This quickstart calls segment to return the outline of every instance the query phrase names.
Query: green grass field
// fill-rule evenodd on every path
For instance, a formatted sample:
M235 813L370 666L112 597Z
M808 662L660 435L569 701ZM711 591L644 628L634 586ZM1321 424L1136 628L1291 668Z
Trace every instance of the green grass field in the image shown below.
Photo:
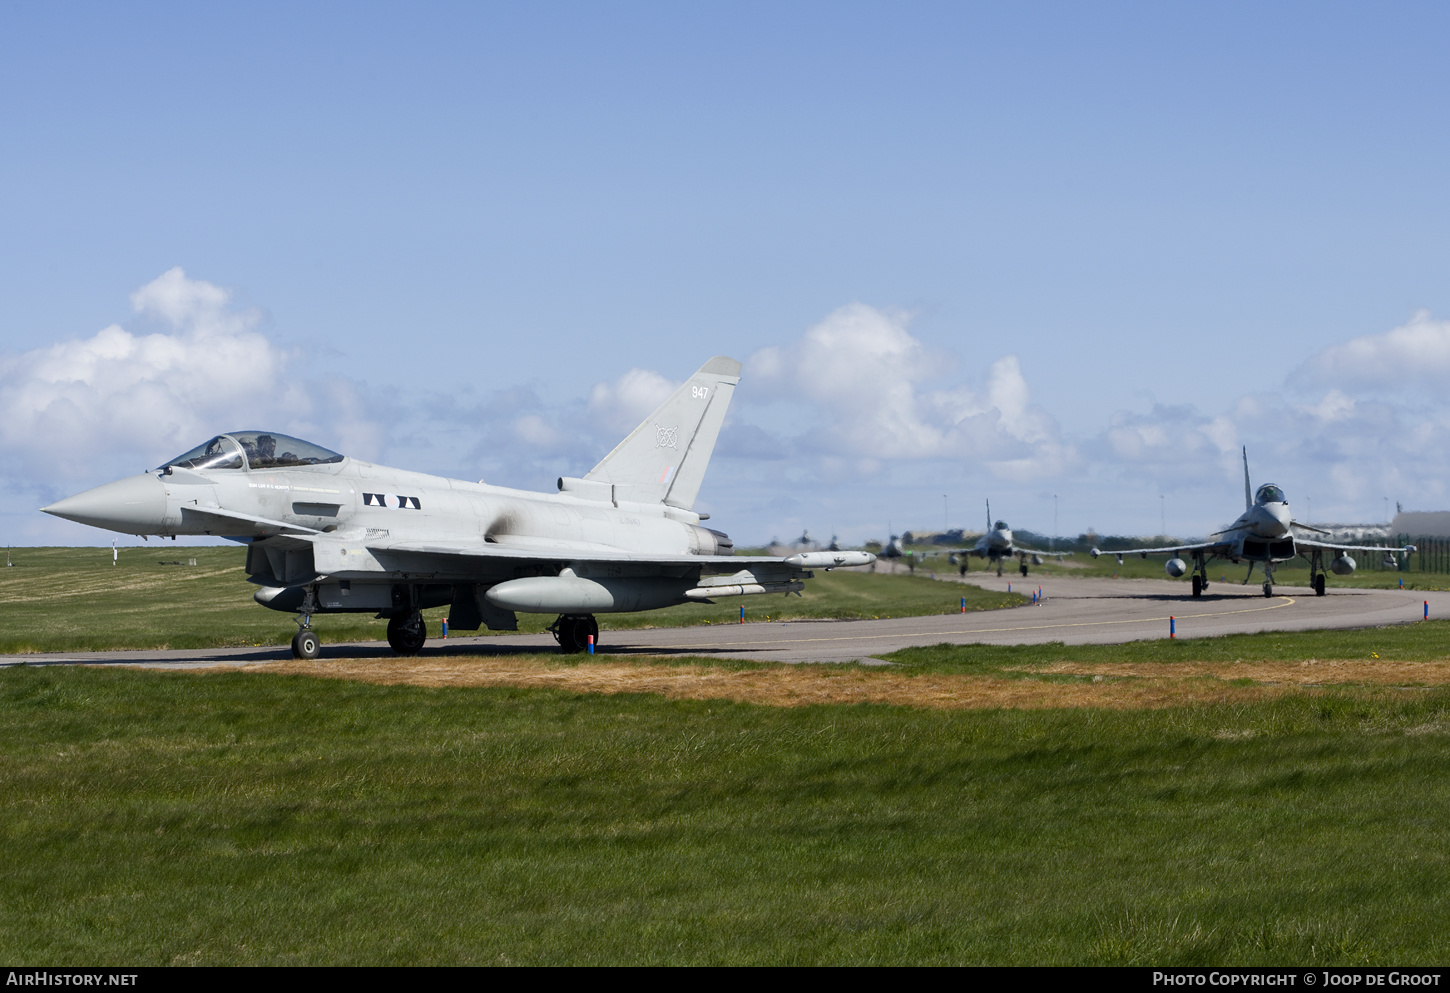
M1178 687L1226 686L1240 702L1115 709L1097 704L1048 709L939 709L890 703L783 706L534 688L389 685L255 671L162 672L74 667L0 667L0 957L63 964L1437 964L1450 950L1440 919L1450 908L1450 679L1445 670L1450 621L1387 628L1088 646L930 646L893 653L891 668L807 667L827 682L952 679L1087 694L1172 678ZM236 549L184 549L140 559L113 568L99 550L22 550L0 580L0 619L9 645L70 637L86 647L157 642L161 628L210 644L290 637L289 619L251 603ZM961 589L918 577L819 572L806 597L767 601L842 616L957 610ZM1197 663L1295 664L1300 660L1347 660L1367 666L1363 681L1291 687L1279 676L1195 675ZM580 657L509 657L510 668L559 671L586 664ZM621 665L771 670L752 663L629 659ZM324 617L374 632L378 622Z
M287 644L297 629L291 615L267 609L251 600L256 587L246 582L243 570L245 551L239 547L172 547L124 548L119 565L112 565L110 548L27 548L12 550L13 567L0 570L0 653L148 648L192 648ZM737 622L742 604L748 621L812 617L843 618L904 616L956 612L964 595L971 611L1025 603L1019 595L945 586L922 577L817 570L801 596L777 595L725 599L714 605L693 604L642 613L600 615L604 629ZM385 639L386 622L366 614L318 615L313 624L325 642ZM520 630L540 632L553 622L554 616L520 614ZM431 635L437 636L447 609L425 611Z
M1181 640L1145 640L1114 644L1069 646L1059 642L1030 645L947 644L903 649L883 658L923 671L974 673L1011 670L1018 667L1070 661L1109 665L1162 665L1169 673L1176 662L1291 661L1313 659L1355 660L1415 663L1442 660L1450 655L1450 621L1441 620L1378 628L1244 634ZM1415 672L1414 667L1406 667L1407 678Z
M1437 963L1450 951L1441 921L1450 908L1450 691L1347 688L1253 704L1145 710L930 710L891 706L781 707L508 689L429 689L249 673L171 673L17 666L0 671L0 824L7 852L0 885L0 958L61 964L482 964Z

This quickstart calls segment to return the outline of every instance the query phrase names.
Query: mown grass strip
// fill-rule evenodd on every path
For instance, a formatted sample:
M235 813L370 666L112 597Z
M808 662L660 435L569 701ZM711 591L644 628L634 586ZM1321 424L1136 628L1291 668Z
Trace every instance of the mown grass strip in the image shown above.
M269 610L251 600L256 588L244 580L245 549L229 547L167 547L124 548L118 565L112 565L110 548L26 548L13 551L14 568L0 569L0 653L163 648L179 649L287 644L296 630L291 615ZM920 577L820 570L801 596L753 596L601 618L608 629L736 623L743 604L748 621L812 618L898 617L957 612L964 596L971 611L1023 604L1025 597L968 587L949 586ZM325 642L384 640L387 622L365 614L319 615L314 624ZM520 630L539 633L554 621L554 615L519 615ZM433 637L439 635L446 607L424 612Z
M417 688L243 673L172 673L20 667L0 671L0 822L7 857L0 875L0 954L12 961L159 963L633 964L754 963L1438 963L1450 950L1440 921L1450 907L1450 692L1299 695L1256 704L1143 711L932 711L885 706L775 708L640 696L589 696L541 690Z

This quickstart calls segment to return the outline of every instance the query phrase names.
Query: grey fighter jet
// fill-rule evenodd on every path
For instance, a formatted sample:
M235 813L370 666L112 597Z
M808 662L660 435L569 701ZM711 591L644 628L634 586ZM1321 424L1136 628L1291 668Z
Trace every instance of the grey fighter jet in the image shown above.
M1325 552L1338 552L1329 565L1330 570L1341 576L1352 574L1357 565L1350 552L1414 553L1416 546L1351 546L1320 542L1294 534L1294 528L1320 533L1324 532L1292 520L1289 503L1282 489L1271 482L1252 491L1245 447L1243 451L1245 510L1228 528L1209 536L1214 539L1203 543L1158 548L1128 549L1114 552L1120 565L1125 555L1171 554L1164 571L1177 579L1190 570L1181 555L1192 555L1192 596L1199 597L1208 587L1207 562L1214 557L1225 558L1236 564L1246 560L1249 564L1245 585L1256 563L1261 565L1265 576L1261 589L1266 597L1273 595L1273 571L1275 566L1303 554L1310 560L1311 585L1317 597L1326 593ZM1104 553L1095 547L1091 553L1095 558Z
M1029 572L1029 560L1032 565L1041 565L1044 556L1055 557L1059 560L1073 553L1039 550L1016 545L1012 531L1004 520L991 521L990 501L986 501L987 529L971 548L946 550L951 564L958 565L961 574L965 575L968 570L969 556L988 559L988 569L995 562L998 577L1002 575L1004 561L1017 557L1021 575L1025 577Z
M736 557L728 535L699 525L708 515L692 510L742 365L731 358L715 357L701 368L583 478L560 477L556 493L536 493L450 479L367 463L276 432L244 431L221 434L149 472L103 485L42 508L46 513L110 530L145 536L218 535L248 544L246 570L260 604L299 615L292 651L300 658L315 658L321 649L310 619L320 613L365 612L388 618L388 643L400 654L416 654L428 637L420 610L447 604L453 630L517 630L516 611L559 615L551 628L564 652L579 652L598 637L596 614L643 610L752 594L798 592L813 569L870 564L875 557L865 552L811 551L780 557Z

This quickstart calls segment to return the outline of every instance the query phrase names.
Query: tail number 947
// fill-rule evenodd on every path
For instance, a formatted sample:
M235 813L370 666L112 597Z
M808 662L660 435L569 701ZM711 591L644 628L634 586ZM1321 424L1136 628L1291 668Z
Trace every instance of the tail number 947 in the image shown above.
M696 399L705 399L708 395L709 387L701 386L692 386L692 397Z

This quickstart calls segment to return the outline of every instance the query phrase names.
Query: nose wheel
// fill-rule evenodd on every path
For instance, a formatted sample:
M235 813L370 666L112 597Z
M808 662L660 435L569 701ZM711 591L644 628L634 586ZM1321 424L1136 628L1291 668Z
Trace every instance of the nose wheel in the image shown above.
M415 655L422 649L427 639L426 625L420 612L414 612L390 618L387 630L387 638L390 646L398 655Z
M311 661L320 655L320 640L310 626L311 616L317 610L316 585L308 585L304 592L304 596L297 620L299 630L292 640L291 647L294 658Z
M305 660L314 660L320 655L320 640L310 628L301 628L292 640L291 645L294 658Z

